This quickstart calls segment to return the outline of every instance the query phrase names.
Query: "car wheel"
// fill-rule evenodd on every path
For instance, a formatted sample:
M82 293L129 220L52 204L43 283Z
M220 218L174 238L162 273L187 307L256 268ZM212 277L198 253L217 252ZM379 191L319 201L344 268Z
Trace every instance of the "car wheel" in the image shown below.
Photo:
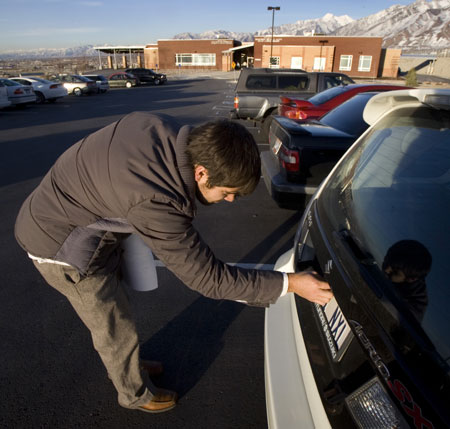
M132 82L128 81L127 81L125 86L127 87L125 88L131 88L132 86Z
M268 139L269 134L270 126L273 120L274 115L276 115L276 109L275 111L271 113L263 120L261 128L263 132L265 138Z
M77 87L78 88L74 88L73 90L73 94L78 97L79 96L83 95L82 94L82 93L81 89Z
M161 83L160 79L156 78L155 80L154 78L154 83L155 85L159 85Z
M36 104L43 104L45 101L45 97L41 92L37 91L35 91L36 99Z

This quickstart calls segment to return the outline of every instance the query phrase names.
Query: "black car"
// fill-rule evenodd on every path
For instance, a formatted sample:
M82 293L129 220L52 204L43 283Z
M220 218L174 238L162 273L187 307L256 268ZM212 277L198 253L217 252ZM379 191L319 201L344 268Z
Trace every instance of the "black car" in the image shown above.
M290 208L298 207L300 201L304 201L306 196L311 195L315 192L318 186L345 152L368 127L362 116L363 110L370 98L374 96L377 92L367 92L358 94L329 112L319 119L295 120L279 116L275 116L270 128L269 135L270 150L261 153L263 177L268 190L272 197L280 206Z
M276 265L277 270L287 272L314 270L326 278L335 296L324 307L289 293L266 311L265 332L266 392L269 428L313 427L341 429L364 428L450 428L450 311L450 288L448 284L448 263L450 232L450 90L422 89L379 94L370 100L363 115L372 126L342 158L311 199L304 212L291 250L281 257Z
M164 74L156 72L150 69L144 68L131 68L124 71L130 73L139 78L140 84L146 84L150 83L156 85L163 84L167 82L167 76Z

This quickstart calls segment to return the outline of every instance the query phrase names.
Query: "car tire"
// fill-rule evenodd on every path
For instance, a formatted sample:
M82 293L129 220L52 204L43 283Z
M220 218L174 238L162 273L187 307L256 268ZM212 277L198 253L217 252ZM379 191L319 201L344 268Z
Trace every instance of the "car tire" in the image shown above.
M35 91L36 99L36 104L43 104L45 101L46 100L44 95L40 92L39 91Z
M266 116L261 125L261 128L264 135L264 138L268 139L269 134L270 126L273 120L275 114L276 116L277 112L276 110L274 111L273 111L267 116Z
M78 97L82 95L82 91L81 89L77 87L78 88L74 88L72 92L73 92L74 95Z
M160 85L161 82L160 79L157 78L153 80L154 84L155 85Z
M131 88L132 86L132 82L128 81L127 81L125 85L127 89L128 88Z

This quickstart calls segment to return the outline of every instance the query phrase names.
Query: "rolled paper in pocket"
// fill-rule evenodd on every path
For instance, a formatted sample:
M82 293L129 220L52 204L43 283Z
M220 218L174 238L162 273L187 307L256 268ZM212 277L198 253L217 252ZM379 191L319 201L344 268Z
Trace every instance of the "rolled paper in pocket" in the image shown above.
M122 263L122 282L132 289L139 291L149 291L158 288L156 266L152 251L137 234L132 234L122 242L122 247L124 251Z

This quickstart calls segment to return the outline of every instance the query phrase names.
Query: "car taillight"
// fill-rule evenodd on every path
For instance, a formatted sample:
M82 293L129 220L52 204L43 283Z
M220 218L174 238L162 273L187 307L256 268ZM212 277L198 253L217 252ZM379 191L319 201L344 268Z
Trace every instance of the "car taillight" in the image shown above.
M22 94L24 93L22 89L19 88L15 90L14 93L15 94Z
M296 150L290 150L286 148L286 147L282 145L279 152L279 157L285 170L291 172L298 172L299 170L299 152Z
M353 417L358 426L364 428L398 428L409 427L404 420L377 377L366 383L346 398L345 402Z
M55 89L59 87L61 85L59 84L52 84L51 86L50 84L50 89Z
M238 97L234 97L234 108L237 109L239 108L239 99Z

